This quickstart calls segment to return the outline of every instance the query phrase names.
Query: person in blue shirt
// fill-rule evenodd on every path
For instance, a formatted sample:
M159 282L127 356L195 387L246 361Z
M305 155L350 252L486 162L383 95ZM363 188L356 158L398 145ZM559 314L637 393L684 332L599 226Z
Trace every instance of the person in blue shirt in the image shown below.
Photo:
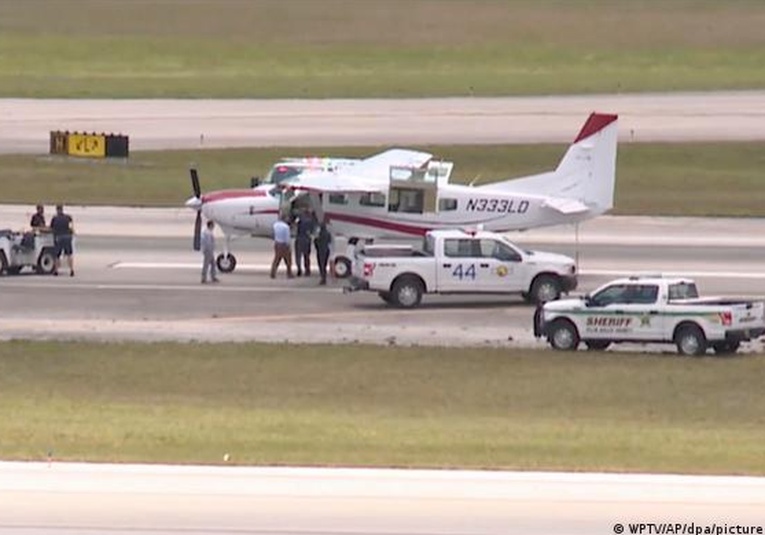
M72 242L74 233L73 221L71 217L63 211L63 205L60 204L56 206L56 215L51 219L50 226L54 238L55 252L55 265L53 274L58 276L61 255L63 254L67 257L67 261L70 272L70 276L74 277L73 260L73 246Z

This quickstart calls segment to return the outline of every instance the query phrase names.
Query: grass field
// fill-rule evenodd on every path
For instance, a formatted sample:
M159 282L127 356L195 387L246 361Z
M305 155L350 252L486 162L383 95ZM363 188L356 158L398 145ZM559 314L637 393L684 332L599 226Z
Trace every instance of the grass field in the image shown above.
M540 94L758 88L765 86L765 3L752 0L628 0L385 0L171 0L157 1L135 0L9 0L0 2L0 97L373 97Z
M290 148L147 152L132 154L128 163L120 162L88 161L46 156L0 155L0 166L3 170L3 202L34 204L38 202L51 203L179 206L192 194L187 169L192 161L199 166L203 190L230 187L247 187L251 176L264 174L279 157L308 155L363 156L379 151L382 147L366 147L334 148ZM762 191L762 171L765 167L765 143L620 144L617 165L616 214L750 216L765 216L761 200L757 194ZM564 145L518 146L438 146L421 147L456 163L454 173L456 181L467 182L478 176L480 183L553 169L565 151Z
M43 459L49 450L61 460L220 463L227 452L235 463L325 465L448 467L765 474L762 444L765 439L765 363L762 355L694 359L671 356L597 353L559 354L546 351L440 349L349 346L160 344L156 345L0 342L0 457L4 459Z

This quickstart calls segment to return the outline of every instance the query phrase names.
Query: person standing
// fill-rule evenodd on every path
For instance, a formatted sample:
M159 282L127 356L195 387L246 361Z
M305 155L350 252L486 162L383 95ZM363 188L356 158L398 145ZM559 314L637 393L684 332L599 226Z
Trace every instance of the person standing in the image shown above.
M295 258L298 278L303 275L303 268L305 271L305 277L311 276L310 260L311 252L311 238L316 226L316 221L311 211L307 208L303 208L297 219L296 227L295 250Z
M210 280L215 283L219 282L216 271L215 254L214 221L209 220L201 235L200 246L203 256L203 261L201 277L201 283L204 284L207 282L208 273L209 271Z
M326 215L322 217L318 227L318 232L314 240L314 244L316 249L318 267L320 275L320 285L326 285L328 261L330 256L333 239L327 225Z
M73 248L72 243L74 232L73 219L63 211L63 205L60 204L56 206L56 214L51 220L50 228L53 234L55 250L55 264L53 274L58 277L60 265L60 258L63 253L67 258L67 263L70 270L70 276L74 277L73 260Z
M35 231L40 231L46 228L46 222L44 214L44 206L38 204L36 207L36 213L32 217L30 221L30 227Z
M293 279L291 257L291 249L290 245L291 239L291 235L290 228L284 218L280 217L273 225L274 251L274 256L271 267L270 276L274 280L278 267L283 259L287 268L287 277Z

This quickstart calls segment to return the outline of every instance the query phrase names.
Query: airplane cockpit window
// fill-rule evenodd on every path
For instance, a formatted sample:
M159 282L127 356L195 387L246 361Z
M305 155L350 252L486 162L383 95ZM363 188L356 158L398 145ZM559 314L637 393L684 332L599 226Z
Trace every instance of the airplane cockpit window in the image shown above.
M301 167L282 164L277 164L269 172L265 179L265 183L269 183L278 185L284 181L295 177L301 174L305 170Z
M438 202L438 207L439 211L452 211L457 210L458 202L457 204L457 199L449 198L441 198Z

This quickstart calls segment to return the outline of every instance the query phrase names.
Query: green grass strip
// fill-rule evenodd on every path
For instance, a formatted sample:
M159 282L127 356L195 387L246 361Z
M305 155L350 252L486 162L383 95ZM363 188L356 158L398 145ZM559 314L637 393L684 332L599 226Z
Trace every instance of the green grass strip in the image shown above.
M564 354L542 351L249 344L109 344L104 343L0 342L0 457L7 459L44 459L49 450L60 460L195 463L221 463L226 452L234 463L268 465L326 465L681 472L692 473L765 474L761 445L765 439L765 362L761 355L695 359L672 356L599 353Z

